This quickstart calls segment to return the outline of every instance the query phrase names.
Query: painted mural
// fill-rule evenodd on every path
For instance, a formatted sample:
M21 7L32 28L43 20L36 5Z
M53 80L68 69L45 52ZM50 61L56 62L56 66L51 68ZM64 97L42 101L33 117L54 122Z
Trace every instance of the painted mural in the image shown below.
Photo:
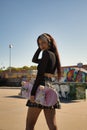
M84 99L85 95L85 90L83 86L84 85L82 85L78 87L77 86L79 85L73 84L71 86L68 84L64 84L66 85L60 85L59 88L60 88L59 93L59 97L62 99L68 99L70 94L71 97L69 98L82 99L80 98ZM61 82L72 82L70 83L74 82L78 83L82 82L83 83L87 82L87 71L85 70L80 70L77 68L64 68L62 77Z
M85 71L82 70L82 71L78 69L72 68L64 68L63 75L65 83L66 82L87 82L87 71L83 70Z

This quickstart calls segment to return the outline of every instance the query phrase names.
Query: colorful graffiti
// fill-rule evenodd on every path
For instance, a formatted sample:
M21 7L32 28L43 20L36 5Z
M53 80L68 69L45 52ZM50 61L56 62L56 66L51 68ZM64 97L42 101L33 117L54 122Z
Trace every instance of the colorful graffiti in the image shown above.
M64 72L63 70L64 74L63 72L64 81L67 82L87 82L87 71L83 71L73 68L64 68Z

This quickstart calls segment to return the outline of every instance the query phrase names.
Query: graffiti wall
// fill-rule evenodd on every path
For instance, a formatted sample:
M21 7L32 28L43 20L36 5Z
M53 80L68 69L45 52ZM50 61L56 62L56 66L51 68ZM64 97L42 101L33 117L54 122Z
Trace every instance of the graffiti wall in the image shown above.
M61 80L63 82L72 82L70 83L74 82L78 83L76 85L75 83L70 85L68 84L64 85L60 85L60 92L59 90L60 95L59 96L61 100L61 98L64 99L69 99L67 98L74 99L84 99L85 97L85 88L83 84L86 82L87 82L87 71L80 70L75 68L64 68L63 71L63 75L61 76L63 76ZM84 83L80 85L79 82L80 82Z
M87 82L87 72L85 71L81 71L77 69L73 68L64 68L63 73L64 81L67 82Z

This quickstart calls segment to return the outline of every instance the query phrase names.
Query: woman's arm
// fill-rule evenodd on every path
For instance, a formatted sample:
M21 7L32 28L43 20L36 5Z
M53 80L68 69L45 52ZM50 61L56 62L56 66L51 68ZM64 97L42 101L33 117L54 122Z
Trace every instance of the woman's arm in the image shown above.
M38 59L39 53L40 55L41 50L42 49L38 48L34 55L32 59L32 62L37 63L39 63L40 59Z
M43 85L41 84L44 80L44 74L47 67L47 65L49 58L49 53L46 51L44 51L42 55L42 58L38 67L38 71L36 79L32 89L31 94L33 96L35 96L36 91L39 85Z

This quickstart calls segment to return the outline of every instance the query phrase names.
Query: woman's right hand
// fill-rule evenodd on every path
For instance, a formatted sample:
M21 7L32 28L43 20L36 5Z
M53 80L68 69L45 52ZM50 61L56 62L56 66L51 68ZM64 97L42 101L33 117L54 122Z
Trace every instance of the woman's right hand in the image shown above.
M42 48L38 47L38 50L41 51L41 49Z
M41 85L39 87L40 90L44 90L45 86Z

